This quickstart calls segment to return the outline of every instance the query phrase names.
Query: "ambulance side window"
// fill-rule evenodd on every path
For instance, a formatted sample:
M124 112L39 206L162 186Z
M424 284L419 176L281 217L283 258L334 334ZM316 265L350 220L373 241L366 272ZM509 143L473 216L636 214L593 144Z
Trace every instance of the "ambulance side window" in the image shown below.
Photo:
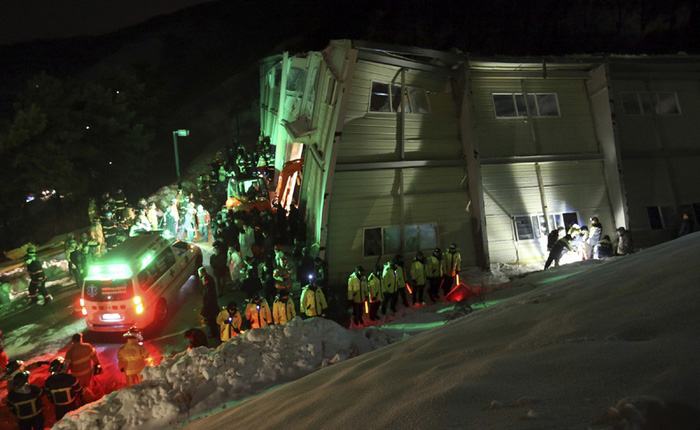
M137 281L143 291L147 290L151 286L155 279L150 271L151 267L149 266L140 272L137 276Z

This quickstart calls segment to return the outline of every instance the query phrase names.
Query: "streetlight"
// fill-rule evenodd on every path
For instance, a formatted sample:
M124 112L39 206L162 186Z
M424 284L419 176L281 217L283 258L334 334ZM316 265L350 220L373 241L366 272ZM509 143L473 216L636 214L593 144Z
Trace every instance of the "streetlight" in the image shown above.
M181 188L181 181L179 165L178 147L177 140L177 136L185 137L189 135L189 130L184 129L174 130L173 133L174 150L175 156L175 163L177 178L178 188Z

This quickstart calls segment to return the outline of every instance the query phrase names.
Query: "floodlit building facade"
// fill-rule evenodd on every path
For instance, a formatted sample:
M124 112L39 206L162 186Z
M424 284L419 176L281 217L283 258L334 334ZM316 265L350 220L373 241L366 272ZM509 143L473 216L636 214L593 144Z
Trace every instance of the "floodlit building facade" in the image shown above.
M493 263L540 263L546 256L547 233L558 226L589 223L590 217L597 216L611 238L619 225L641 231L647 204L640 210L630 200L627 167L634 173L645 169L642 162L625 160L629 126L619 123L619 106L637 88L611 59L476 59L464 54L356 41L332 41L325 50L292 56L287 53L266 58L261 64L261 130L276 146L276 168L283 183L279 197L287 206L296 201L307 219L307 243L315 243L329 263L331 282L343 282L357 264L369 269L401 253L408 262L419 249L428 254L436 247L444 249L453 241L459 245L464 266L487 266ZM285 163L299 165L303 160L303 169L286 176ZM700 201L693 195L678 195L677 203ZM656 114L654 127L666 127L665 119ZM654 200L661 213L663 200ZM690 79L678 90L694 85ZM652 159L659 146L645 156Z

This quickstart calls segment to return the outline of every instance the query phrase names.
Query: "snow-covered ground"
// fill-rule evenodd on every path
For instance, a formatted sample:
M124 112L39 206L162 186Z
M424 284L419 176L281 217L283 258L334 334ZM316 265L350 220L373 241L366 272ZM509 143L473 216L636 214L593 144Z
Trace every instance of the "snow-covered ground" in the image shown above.
M463 279L490 287L485 309L479 305L470 315L457 305L445 304L401 311L398 319L384 326L349 331L328 320L314 319L249 332L215 349L198 348L163 360L161 366L145 369L145 383L109 394L100 401L85 406L54 426L58 429L162 429L178 427L194 430L235 427L252 428L330 428L369 429L410 428L547 429L630 428L669 429L700 428L700 369L696 358L700 356L697 279L700 272L700 232L629 256L603 261L580 262L543 272L521 273L521 268L498 266L490 278L464 273ZM498 284L513 276L511 283Z

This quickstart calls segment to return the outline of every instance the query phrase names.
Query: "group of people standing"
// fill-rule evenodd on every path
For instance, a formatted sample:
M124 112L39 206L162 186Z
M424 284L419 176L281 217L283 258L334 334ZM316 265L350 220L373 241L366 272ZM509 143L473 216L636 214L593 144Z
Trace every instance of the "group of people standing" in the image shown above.
M618 238L617 248L613 248L613 243L608 235L602 235L603 227L596 216L590 218L591 224L590 228L586 226L580 226L576 223L571 223L567 231L561 226L549 233L548 238L548 246L549 254L543 269L548 269L553 261L557 267L561 259L568 252L578 253L580 260L609 258L615 255L624 255L631 254L633 250L631 235L624 227L620 227L616 230Z
M461 256L456 244L452 243L444 254L439 248L435 248L431 256L426 259L422 251L418 251L410 266L406 268L403 260L403 256L399 254L382 266L376 265L373 271L367 274L362 266L357 266L348 279L347 298L353 312L353 323L357 326L364 324L363 314L367 313L370 321L375 321L380 319L378 315L381 307L381 313L385 315L389 309L395 313L399 297L404 307L409 307L408 295L412 296L411 301L414 306L425 304L424 297L424 292L427 286L429 299L434 302L438 301L441 289L445 297L458 282L457 278L461 268Z

